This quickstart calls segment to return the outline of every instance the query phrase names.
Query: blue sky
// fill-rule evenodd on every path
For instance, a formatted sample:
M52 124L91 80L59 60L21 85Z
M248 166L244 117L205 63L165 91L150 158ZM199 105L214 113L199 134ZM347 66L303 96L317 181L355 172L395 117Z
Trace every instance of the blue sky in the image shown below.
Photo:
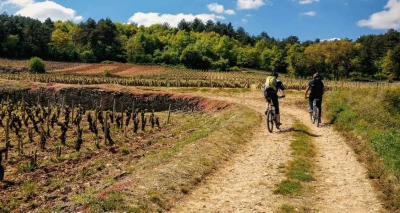
M9 14L18 14L42 20L50 16L53 20L71 20L75 22L86 21L89 17L97 20L108 17L115 21L125 23L134 22L147 26L154 23L169 22L173 27L183 18L190 20L198 17L204 21L210 19L226 23L231 22L235 28L241 26L252 35L257 35L264 31L273 37L281 39L293 35L298 36L301 41L317 39L344 38L357 39L360 35L385 33L388 28L400 29L400 0L198 0L194 1L186 0L147 0L143 1L135 0L55 0L51 1L31 0L0 0L0 10L5 11Z

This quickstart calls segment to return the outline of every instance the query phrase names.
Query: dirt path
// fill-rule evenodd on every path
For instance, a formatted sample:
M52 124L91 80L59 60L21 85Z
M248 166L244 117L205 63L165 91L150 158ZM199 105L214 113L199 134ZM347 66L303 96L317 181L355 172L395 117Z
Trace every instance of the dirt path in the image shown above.
M313 133L319 135L314 140L318 153L314 160L317 166L315 176L317 180L315 184L316 191L313 197L314 207L322 212L330 213L341 212L356 212L369 213L378 212L382 211L382 207L380 203L377 199L376 193L371 184L366 177L367 170L358 162L354 153L346 144L343 138L328 124L324 123L318 128L309 121L309 115L302 110L291 107L290 114L302 121L310 127Z
M295 119L302 121L311 128L313 134L320 135L314 139L317 152L315 174L315 193L310 197L304 199L303 205L310 205L311 209L315 209L319 212L327 212L331 213L340 212L381 212L382 207L373 188L365 177L366 171L356 159L352 150L347 146L342 137L329 126L317 127L310 125L308 114L302 109L298 109L293 103L295 98L289 98L282 101L282 132L268 133L265 127L265 120L263 119L256 131L254 138L241 153L237 153L227 165L208 178L194 191L178 203L170 212L274 212L284 203L291 202L282 196L273 194L273 191L281 180L286 178L281 166L291 159L289 145L292 139L289 130ZM250 106L259 112L262 118L265 103L258 93L251 93L241 97L228 97L216 96L212 98Z

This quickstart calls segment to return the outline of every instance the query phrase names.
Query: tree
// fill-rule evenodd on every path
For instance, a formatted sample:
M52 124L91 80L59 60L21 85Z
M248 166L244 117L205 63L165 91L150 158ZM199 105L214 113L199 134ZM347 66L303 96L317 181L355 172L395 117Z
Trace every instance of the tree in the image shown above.
M266 71L271 72L275 70L274 66L273 68L273 63L275 59L274 56L273 50L271 49L264 49L264 50L261 54L261 63L260 68L261 68Z
M182 53L181 57L180 58L181 61L186 67L194 69L207 69L211 68L211 61L208 57L204 56L201 55L200 51L196 49L194 44L189 44Z
M2 47L2 52L6 52L11 56L15 56L19 53L17 53L17 48L20 40L18 35L15 35L9 34L5 40L6 41L3 41L1 45Z
M127 41L126 47L127 61L133 63L139 63L144 62L143 59L145 55L145 49L143 46L143 41L145 38L145 37L143 33L139 33L132 37Z
M241 50L241 54L238 55L238 63L242 66L243 66L251 68L259 68L260 66L261 59L258 51L254 48L249 45L247 45Z
M196 32L203 32L205 30L205 26L203 22L200 19L196 18L192 21L194 22L191 22L191 29Z
M215 24L212 20L208 20L205 25L205 29L207 32L211 32L214 31Z
M214 51L219 58L225 59L228 61L228 65L231 66L235 66L237 62L237 57L234 50L234 46L235 46L232 40L227 36L222 36L214 47Z
M298 77L300 76L302 77L311 75L311 73L307 66L307 62L305 58L304 51L305 48L299 44L297 43L292 44L294 45L289 45L289 49L287 53L286 61L288 65L288 71L290 75Z
M174 36L172 36L169 42L172 48L174 48L180 55L182 52L192 41L189 33L183 30L179 30Z
M400 43L399 43L394 47L393 52L392 60L399 65L400 65ZM396 79L400 79L400 66L398 70L397 68L396 76Z
M67 61L69 59L73 58L73 55L76 54L75 46L73 42L72 37L67 30L67 32L66 32L60 28L56 28L58 29L54 30L51 36L51 42L49 46L54 57L55 58L59 60L63 60Z
M93 37L97 38L91 44L91 48L97 59L101 61L107 60L124 61L124 59L119 53L122 49L122 44L118 43L117 36L117 29L115 24L108 18L106 19L100 19L94 31L93 30Z
M398 63L397 62L393 60L393 52L392 50L388 50L386 55L387 56L383 57L381 64L382 70L381 75L387 79L390 80L392 80L397 77L399 68L400 68Z
M177 26L179 30L182 30L188 32L192 29L190 27L191 25L192 24L184 19L182 19L178 24L178 26Z
M290 36L288 37L284 39L283 38L283 42L288 43L292 45L296 43L299 43L299 38L296 36Z

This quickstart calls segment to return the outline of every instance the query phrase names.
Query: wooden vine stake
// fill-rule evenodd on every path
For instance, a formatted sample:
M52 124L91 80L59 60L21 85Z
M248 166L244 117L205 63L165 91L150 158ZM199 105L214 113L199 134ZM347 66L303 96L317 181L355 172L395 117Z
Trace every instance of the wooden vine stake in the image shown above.
M169 109L168 111L167 124L171 123L170 122L170 118L171 108L171 104L169 104Z
M8 151L9 145L10 147L9 131L9 118L7 118L6 121L5 137L5 147ZM7 161L8 157L8 152L6 152L5 154L5 158Z
M108 121L108 112L106 112L105 115L104 128L104 132L103 130L104 134L104 144L107 145L107 133L108 127L107 129Z
M23 146L22 137L21 136L18 136L18 154L20 155L23 153L22 148L23 150Z
M135 115L133 115L135 111L135 102L133 99L132 106L131 118L133 121L133 116Z
M25 101L24 94L22 94L22 101L21 105L22 115L22 119L25 120Z
M3 181L4 179L5 170L2 164L2 160L3 154L4 152L5 154L6 155L8 151L7 148L4 148L0 149L0 181Z
M114 97L113 101L113 105L112 118L113 118L112 121L114 121L115 117L115 110L116 104L116 100Z
M72 111L71 120L73 124L74 121L74 102L72 102Z
M57 150L56 154L57 158L60 158L61 156L62 147L57 147L56 152Z
M124 123L124 114L123 107L123 103L121 103L121 116L122 114L121 123L121 127L125 126L123 125Z
M62 107L62 112L64 112L65 108L65 96L63 93L62 98L62 106L61 109Z

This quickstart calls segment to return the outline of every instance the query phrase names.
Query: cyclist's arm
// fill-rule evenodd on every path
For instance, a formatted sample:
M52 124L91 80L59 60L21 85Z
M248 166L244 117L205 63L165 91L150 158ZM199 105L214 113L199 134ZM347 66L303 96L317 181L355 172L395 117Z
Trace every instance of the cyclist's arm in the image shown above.
M285 89L281 90L282 92L282 96L285 97L286 95L286 90Z
M281 96L285 97L286 93L286 89L284 85L280 80L277 86L278 88L278 89L282 91L283 95Z
M307 98L307 95L310 89L310 86L308 86L305 93L305 98Z

